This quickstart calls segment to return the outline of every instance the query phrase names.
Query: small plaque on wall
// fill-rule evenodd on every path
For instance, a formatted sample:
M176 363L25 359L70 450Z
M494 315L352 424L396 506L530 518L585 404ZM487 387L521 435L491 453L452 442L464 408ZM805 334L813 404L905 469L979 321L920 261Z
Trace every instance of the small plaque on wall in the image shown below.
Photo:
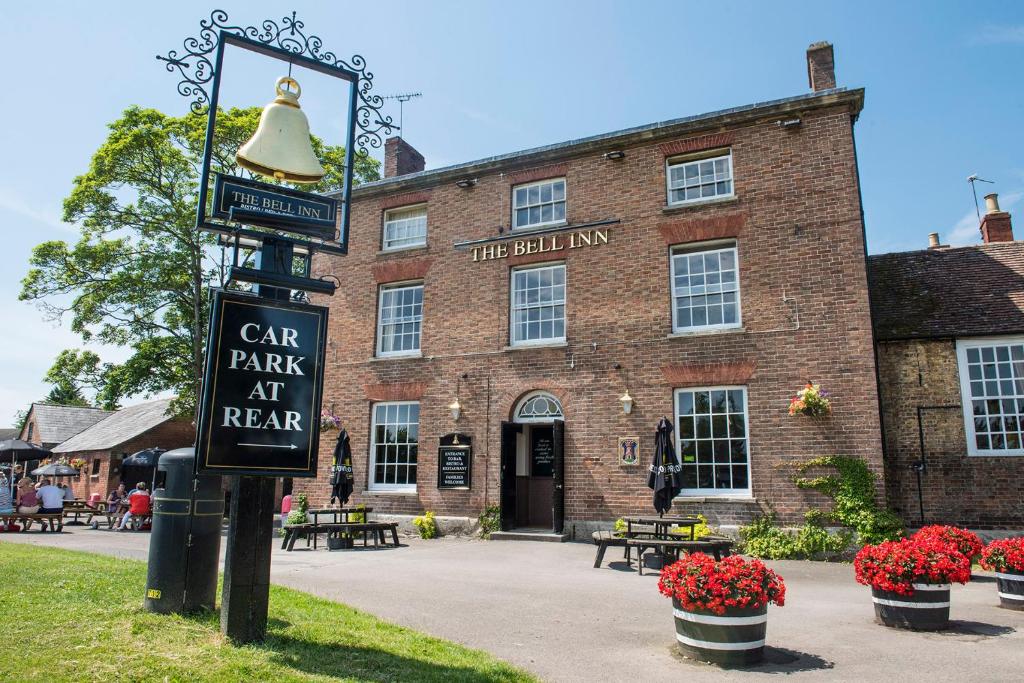
M451 434L441 437L438 452L438 462L437 485L438 489L469 489L471 485L472 454L471 437L463 434Z
M618 440L618 458L620 466L634 466L639 464L639 437L620 437Z

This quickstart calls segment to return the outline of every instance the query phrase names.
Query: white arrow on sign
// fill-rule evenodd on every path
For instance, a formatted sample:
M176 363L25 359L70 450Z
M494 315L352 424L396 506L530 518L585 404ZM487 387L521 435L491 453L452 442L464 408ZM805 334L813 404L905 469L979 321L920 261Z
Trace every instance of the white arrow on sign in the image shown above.
M257 447L270 448L277 448L296 449L299 447L294 444L283 445L269 444L245 443L239 443L236 445L243 446Z

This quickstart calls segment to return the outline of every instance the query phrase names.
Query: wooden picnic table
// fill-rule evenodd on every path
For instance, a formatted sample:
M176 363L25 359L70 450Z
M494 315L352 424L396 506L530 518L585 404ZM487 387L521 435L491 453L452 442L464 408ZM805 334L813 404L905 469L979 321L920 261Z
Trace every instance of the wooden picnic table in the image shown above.
M307 511L312 520L312 527L309 532L312 536L314 551L317 547L317 534L322 531L325 524L344 524L350 522L349 515L358 514L363 514L363 522L369 521L366 516L374 510L370 507L340 508L329 507L327 508L310 509ZM321 523L318 518L323 515L330 515L331 521L327 523Z
M86 501L78 500L64 501L62 513L66 520L73 515L73 519L63 522L68 525L81 525L88 524L92 519L93 515L100 511L98 507L90 507ZM85 522L80 521L80 516L88 516Z
M668 533L672 527L689 527L689 540L695 540L695 528L700 522L699 518L676 516L637 516L637 517L624 517L627 525L626 538L651 537L667 540L677 539L681 536ZM633 529L634 525L645 527L653 527L653 532L648 529Z

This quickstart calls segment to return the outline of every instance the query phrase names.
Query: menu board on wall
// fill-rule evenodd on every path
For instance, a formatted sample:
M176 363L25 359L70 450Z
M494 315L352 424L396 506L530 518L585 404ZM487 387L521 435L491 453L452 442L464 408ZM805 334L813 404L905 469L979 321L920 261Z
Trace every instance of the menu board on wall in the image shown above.
M460 434L451 434L441 437L438 452L438 462L437 485L439 489L467 489L471 487L471 466L472 450L470 437Z

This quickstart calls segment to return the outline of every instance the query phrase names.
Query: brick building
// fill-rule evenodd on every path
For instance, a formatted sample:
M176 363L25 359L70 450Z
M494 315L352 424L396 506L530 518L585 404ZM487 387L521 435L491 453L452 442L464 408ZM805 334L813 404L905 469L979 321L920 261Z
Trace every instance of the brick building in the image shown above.
M140 480L147 480L152 477L152 468L123 468L121 463L129 455L146 448L157 447L167 450L192 446L195 438L195 426L188 420L176 419L166 413L171 399L161 399L127 407L114 412L52 448L55 457L86 460L79 476L69 481L77 498L88 499L91 494L98 493L103 498L123 480L130 487Z
M687 487L673 509L706 512L719 524L742 523L768 505L794 523L817 494L796 489L781 464L831 452L861 457L882 475L879 414L853 126L863 105L864 90L836 88L831 45L822 42L807 49L809 94L682 118L428 171L418 153L401 138L386 142L385 178L353 191L350 250L346 257L316 256L313 275L335 275L341 284L335 297L313 299L331 307L324 400L350 433L356 476L355 500L382 512L476 518L488 505L500 505L505 528L549 528L563 501L566 532L580 534L593 524L653 509L646 480L659 418L671 419ZM472 448L470 485L447 489L439 478L439 443L455 434ZM788 399L809 379L827 386L834 398L834 416L822 421L787 416ZM332 439L329 431L322 438L319 479L294 483L316 503L326 503ZM564 461L564 488L555 480Z
M113 412L91 407L56 405L41 403L32 403L18 437L24 441L49 449L54 447L109 416Z
M955 248L940 246L936 234L928 250L878 255L869 258L872 305L875 322L887 463L888 502L910 523L931 522L953 523L978 528L1024 528L1024 457L1024 375L1024 243L1014 242L1010 215L999 210L997 198L991 194L981 225L982 245Z

